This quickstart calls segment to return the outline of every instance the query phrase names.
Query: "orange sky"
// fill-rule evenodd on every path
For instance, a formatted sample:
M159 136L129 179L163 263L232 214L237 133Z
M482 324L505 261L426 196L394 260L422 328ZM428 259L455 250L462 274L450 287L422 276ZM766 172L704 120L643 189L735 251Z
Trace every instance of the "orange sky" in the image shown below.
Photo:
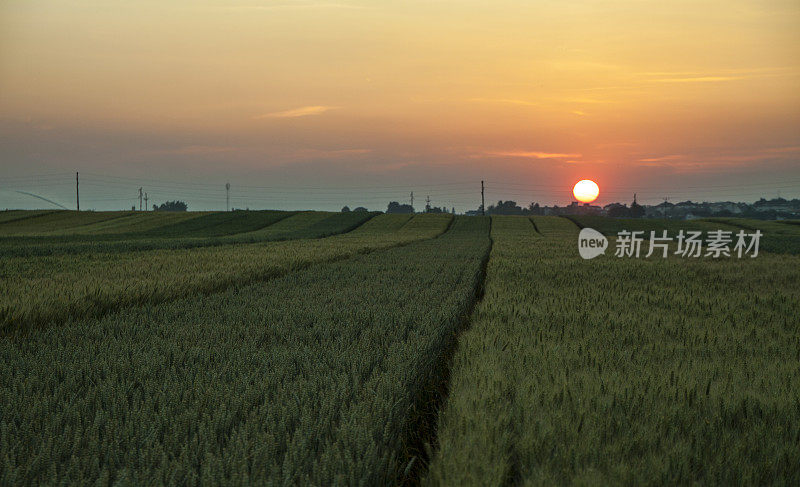
M490 182L489 198L567 204L573 182L586 177L601 183L600 203L629 199L635 190L644 198L755 200L763 194L800 197L800 4L795 1L440 1L119 1L9 0L0 4L0 160L7 178L76 171L154 181L179 181L196 187L230 180L233 186L279 186L288 190L273 199L239 190L239 205L281 207L311 206L329 209L348 203L383 209L385 200L412 191L462 211L477 206L472 191L482 178ZM0 208L13 204L9 190L21 189L71 201L68 188L11 184L0 189ZM97 208L121 206L97 187ZM314 201L292 189L317 187ZM217 204L197 198L194 210Z

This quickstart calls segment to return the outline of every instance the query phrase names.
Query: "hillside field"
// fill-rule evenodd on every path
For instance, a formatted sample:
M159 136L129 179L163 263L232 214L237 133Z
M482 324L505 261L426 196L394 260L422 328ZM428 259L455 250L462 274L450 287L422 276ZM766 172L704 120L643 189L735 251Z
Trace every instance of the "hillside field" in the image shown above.
M800 228L795 222L728 219L679 221L540 216L465 217L456 215L259 211L201 213L58 211L0 211L0 485L243 485L727 485L799 485L800 477ZM621 230L763 232L758 257L685 258L669 247L668 257L616 257L613 250ZM589 261L578 256L578 232L588 226L609 237L609 251Z

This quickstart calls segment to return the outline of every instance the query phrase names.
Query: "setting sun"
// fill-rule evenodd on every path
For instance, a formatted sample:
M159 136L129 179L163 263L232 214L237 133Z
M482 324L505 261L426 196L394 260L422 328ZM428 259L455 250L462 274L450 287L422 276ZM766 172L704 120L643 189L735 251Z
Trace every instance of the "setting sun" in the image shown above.
M581 180L574 185L573 194L578 201L585 203L590 203L597 199L599 192L599 187L593 180Z

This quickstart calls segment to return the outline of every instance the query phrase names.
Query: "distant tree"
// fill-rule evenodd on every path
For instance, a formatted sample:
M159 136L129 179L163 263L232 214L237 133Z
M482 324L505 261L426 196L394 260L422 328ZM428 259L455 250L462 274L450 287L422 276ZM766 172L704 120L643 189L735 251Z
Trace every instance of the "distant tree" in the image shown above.
M400 213L405 214L414 213L414 210L412 206L408 204L400 204L395 201L391 201L388 205L386 213Z
M614 203L608 207L607 211L607 215L610 217L621 218L626 217L630 217L630 209L626 206L618 203Z
M538 203L531 203L527 209L529 214L532 215L543 215L543 210Z
M492 215L520 215L524 214L523 209L517 205L515 201L510 200L506 201L498 201L497 205L490 205L486 212L487 214Z
M344 206L341 210L341 212L349 212L351 211L349 207L350 206Z
M166 211L173 212L188 211L188 205L184 202L175 200L177 201L168 201L157 207L154 204L154 211Z
M359 206L354 209L353 212L368 212L368 209L364 207Z

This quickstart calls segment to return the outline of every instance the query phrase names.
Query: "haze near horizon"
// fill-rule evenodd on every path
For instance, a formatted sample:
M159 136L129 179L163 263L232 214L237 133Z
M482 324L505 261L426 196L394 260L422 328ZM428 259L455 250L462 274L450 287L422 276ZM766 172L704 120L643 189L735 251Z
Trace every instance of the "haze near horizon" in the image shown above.
M521 203L569 204L574 183L589 178L601 187L598 203L630 202L635 191L646 204L671 199L754 201L760 197L800 198L800 4L793 1L533 1L264 1L8 1L0 8L0 208L52 207L29 192L74 209L74 172L87 175L81 190L81 209L130 209L143 186L153 204L180 198L193 210L225 209L225 182L231 182L231 207L338 210L344 205L384 209L389 201L408 202L412 190L419 209L429 194L433 205L465 211L480 205L480 180L487 180L487 204L509 198Z

